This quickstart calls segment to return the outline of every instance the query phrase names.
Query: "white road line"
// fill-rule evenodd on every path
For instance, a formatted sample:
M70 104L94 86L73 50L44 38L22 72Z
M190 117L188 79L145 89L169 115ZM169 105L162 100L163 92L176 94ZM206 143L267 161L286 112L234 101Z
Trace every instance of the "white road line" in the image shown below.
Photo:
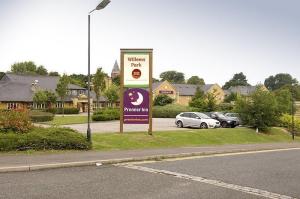
M225 188L242 192L254 195L268 198L273 199L296 199L296 198L267 191L249 187L232 184L224 182L217 180L208 179L201 177L184 174L169 171L165 170L154 169L152 168L144 167L131 164L116 164L116 166L124 167L126 168L138 170L146 172L159 174L168 175L179 178L189 180L195 181L212 185Z

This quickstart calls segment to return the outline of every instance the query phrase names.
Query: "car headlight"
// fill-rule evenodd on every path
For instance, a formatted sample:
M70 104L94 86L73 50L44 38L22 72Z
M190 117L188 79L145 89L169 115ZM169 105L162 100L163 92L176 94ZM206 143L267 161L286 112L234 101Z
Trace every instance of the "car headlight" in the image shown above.
M231 123L233 121L227 121L227 123Z

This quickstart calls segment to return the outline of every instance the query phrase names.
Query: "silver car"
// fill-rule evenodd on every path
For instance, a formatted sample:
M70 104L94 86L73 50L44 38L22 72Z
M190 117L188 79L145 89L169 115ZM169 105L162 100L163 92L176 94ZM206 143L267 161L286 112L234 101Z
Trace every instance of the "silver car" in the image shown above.
M176 117L175 123L177 127L181 128L184 127L195 127L203 129L212 128L216 128L220 127L220 122L214 119L213 119L206 115L202 113L198 112L185 112L178 114Z

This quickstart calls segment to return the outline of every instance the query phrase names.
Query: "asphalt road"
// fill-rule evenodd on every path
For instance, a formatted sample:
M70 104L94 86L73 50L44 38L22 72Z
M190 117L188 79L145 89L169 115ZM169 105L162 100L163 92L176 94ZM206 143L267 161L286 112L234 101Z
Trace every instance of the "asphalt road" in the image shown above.
M157 162L151 163L120 165L113 166L85 167L14 173L6 173L0 174L0 198L6 199L13 198L115 198L129 199L142 198L176 198L255 198L288 198L288 196L296 198L300 198L300 150L294 150L247 154L219 156Z
M119 132L120 126L120 122L118 121L108 121L106 122L95 122L91 123L91 129L93 133L102 133L115 132ZM175 124L175 119L173 118L153 118L153 131L159 131L180 130L188 130L185 128L177 128ZM125 123L124 127L124 131L127 132L147 131L148 130L148 126L147 124L133 125L126 125ZM72 125L65 125L63 126L68 127L76 130L80 132L86 133L87 125L88 124L74 124Z

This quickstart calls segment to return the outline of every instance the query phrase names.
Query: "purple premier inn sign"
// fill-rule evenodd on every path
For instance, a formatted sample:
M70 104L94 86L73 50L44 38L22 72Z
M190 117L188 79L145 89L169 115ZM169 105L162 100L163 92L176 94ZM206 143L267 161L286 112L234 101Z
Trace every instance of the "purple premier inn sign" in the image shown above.
M149 122L149 95L148 91L140 88L133 88L125 91L124 94L124 122L126 124L148 124Z

